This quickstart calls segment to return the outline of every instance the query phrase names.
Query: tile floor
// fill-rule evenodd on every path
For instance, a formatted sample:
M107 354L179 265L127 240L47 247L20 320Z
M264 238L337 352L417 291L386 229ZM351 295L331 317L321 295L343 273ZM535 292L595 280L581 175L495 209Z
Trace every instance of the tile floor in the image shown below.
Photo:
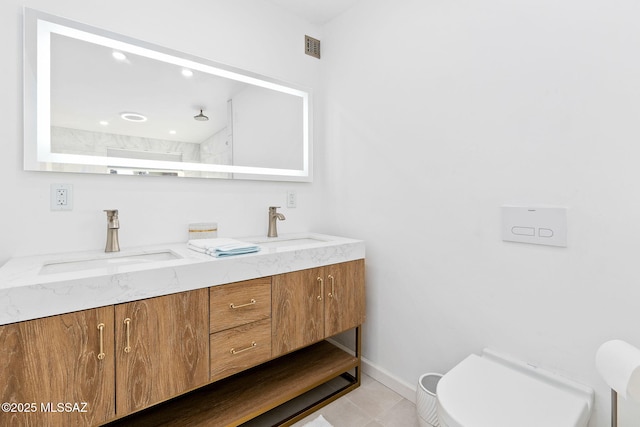
M409 401L385 386L366 375L362 375L362 382L360 387L319 410L294 425L294 427L301 427L321 415L335 427L419 427L415 404Z

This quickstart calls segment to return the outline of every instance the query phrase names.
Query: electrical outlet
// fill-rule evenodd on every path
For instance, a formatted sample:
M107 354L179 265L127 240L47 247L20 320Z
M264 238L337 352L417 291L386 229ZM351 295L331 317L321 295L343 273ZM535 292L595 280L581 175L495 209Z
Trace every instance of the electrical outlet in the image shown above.
M73 206L73 186L70 184L51 184L51 198L50 196L51 210L54 211L68 211L72 210Z
M295 191L289 190L291 191L287 191L287 208L296 208L297 204L297 194Z
M56 191L56 198L55 202L57 206L67 206L67 189L63 188L58 188L54 191Z

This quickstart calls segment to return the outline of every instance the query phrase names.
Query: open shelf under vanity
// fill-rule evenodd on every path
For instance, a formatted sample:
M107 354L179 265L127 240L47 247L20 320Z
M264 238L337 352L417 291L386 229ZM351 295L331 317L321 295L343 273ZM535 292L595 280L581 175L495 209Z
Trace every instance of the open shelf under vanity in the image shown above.
M326 340L315 344L216 382L106 425L110 427L141 426L174 426L179 427L216 426L237 426L246 422L247 427L261 425L289 426L312 412L354 389L360 385L360 358L341 349Z

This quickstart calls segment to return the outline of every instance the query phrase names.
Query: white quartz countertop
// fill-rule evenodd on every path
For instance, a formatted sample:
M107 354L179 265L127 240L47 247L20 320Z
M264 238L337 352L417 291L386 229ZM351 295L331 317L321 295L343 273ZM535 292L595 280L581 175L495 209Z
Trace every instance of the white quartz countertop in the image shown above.
M221 258L217 258L188 249L186 243L177 243L131 248L122 248L120 252L107 254L101 251L88 251L72 253L42 255L12 258L0 270L0 325L26 320L164 295L212 286L360 259L365 257L364 241L313 233L282 234L277 238L268 238L261 236L235 238L240 241L255 243L261 246L260 252ZM139 260L146 255L169 255L164 259L132 263L118 262L128 258ZM75 265L84 266L80 268L66 268Z

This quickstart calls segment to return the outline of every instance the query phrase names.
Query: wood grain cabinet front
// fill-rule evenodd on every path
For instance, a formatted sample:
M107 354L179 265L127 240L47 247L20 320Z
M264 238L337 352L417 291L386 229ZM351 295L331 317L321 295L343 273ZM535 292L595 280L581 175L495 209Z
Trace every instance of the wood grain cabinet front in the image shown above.
M224 378L259 364L271 358L271 319L266 319L216 333L210 336L211 361L210 368L212 381Z
M314 343L360 325L364 322L365 310L364 259L277 275L273 277L272 290L272 355L276 357Z
M212 287L209 294L210 302L210 334L252 322L271 318L271 276Z
M211 381L224 378L271 359L271 276L257 279L210 287L210 329L212 333L210 337L210 377Z
M325 279L324 286L324 338L330 337L363 324L365 320L365 302L364 259L350 262L328 266L324 268Z
M159 297L0 326L0 392L2 402L7 402L15 411L0 411L0 426L93 426L147 407L205 384L209 381L208 303L207 288Z
M4 406L0 412L0 426L88 426L100 424L115 416L114 371L114 347L113 330L114 306L104 307L0 326L0 400ZM66 403L71 405L67 411Z
M118 416L142 409L205 384L209 381L208 307L207 288L179 293L122 304L115 306L116 353L116 412Z

